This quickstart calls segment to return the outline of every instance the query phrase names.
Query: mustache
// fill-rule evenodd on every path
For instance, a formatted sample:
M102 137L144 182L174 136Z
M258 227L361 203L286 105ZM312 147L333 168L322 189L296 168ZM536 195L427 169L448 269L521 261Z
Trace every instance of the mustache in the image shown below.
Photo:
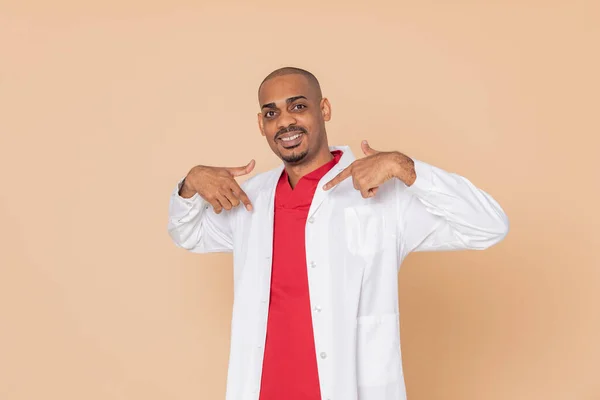
M297 131L298 132L305 133L307 132L306 129L300 126L289 126L291 127L281 129L275 136L275 140L276 140L282 135L286 133L291 132Z

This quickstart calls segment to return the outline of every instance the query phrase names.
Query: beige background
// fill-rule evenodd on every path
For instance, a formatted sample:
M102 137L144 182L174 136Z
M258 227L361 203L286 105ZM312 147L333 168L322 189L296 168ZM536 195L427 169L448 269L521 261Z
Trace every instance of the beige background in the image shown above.
M348 144L360 155L360 139L367 138L375 149L396 150L466 176L498 199L510 217L511 229L505 241L488 251L410 255L400 273L403 352L409 400L600 400L600 267L598 150L600 9L595 1L450 2L248 2L98 1L86 2L0 0L0 400L109 400L224 399L232 296L231 256L223 255L198 256L173 247L166 231L168 197L176 181L195 164L241 165L256 157L258 173L279 163L256 128L257 86L265 75L279 66L294 65L314 71L333 106L333 120L327 125L331 144Z

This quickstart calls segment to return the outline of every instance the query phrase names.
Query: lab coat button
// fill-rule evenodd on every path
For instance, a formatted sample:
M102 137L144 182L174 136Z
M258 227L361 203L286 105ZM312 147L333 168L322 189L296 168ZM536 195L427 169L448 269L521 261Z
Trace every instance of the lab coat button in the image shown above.
M311 261L310 266L311 268L315 268L316 267L316 263L313 261Z
M327 356L326 352L322 352L321 351L320 356L322 359L326 359L327 357Z
M308 220L308 222L312 224L313 222L314 224L314 217L310 217Z
M321 312L322 308L319 306L315 306L314 309L316 312Z

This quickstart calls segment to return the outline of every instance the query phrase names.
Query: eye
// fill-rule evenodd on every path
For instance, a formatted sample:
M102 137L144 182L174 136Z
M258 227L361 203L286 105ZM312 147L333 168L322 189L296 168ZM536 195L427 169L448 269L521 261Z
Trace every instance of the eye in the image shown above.
M267 111L264 116L267 118L270 118L274 116L274 111Z
M307 107L303 104L296 104L291 108L297 110L298 110L306 108Z

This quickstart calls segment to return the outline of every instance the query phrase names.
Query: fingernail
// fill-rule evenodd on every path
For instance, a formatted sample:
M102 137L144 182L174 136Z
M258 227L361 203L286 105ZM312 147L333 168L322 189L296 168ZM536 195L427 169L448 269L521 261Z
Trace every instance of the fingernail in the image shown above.
M252 206L251 205L247 205L246 208L248 211L252 211Z

